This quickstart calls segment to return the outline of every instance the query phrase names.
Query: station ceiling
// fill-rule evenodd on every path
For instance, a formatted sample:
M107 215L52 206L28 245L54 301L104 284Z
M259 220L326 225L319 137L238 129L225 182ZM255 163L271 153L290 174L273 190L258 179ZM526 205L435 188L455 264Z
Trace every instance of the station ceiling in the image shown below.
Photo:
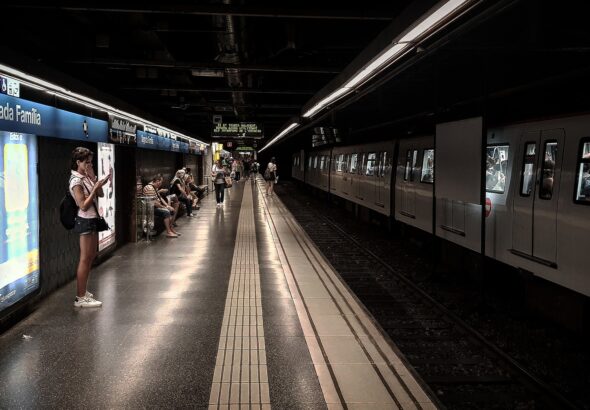
M84 82L182 130L204 139L209 139L213 117L221 115L224 122L249 121L262 123L266 141L277 133L329 84L334 81L381 32L400 19L413 2L409 0L391 1L366 0L343 8L341 1L282 0L221 0L217 1L126 2L11 2L4 5L5 17L0 27L5 47ZM347 139L382 138L389 132L427 132L433 121L485 112L499 121L558 111L587 109L587 77L590 70L590 26L585 22L584 1L564 0L558 4L548 0L482 1L476 11L442 35L419 48L398 67L393 67L364 90L343 101L299 130L299 135L307 135L311 126L332 125L340 128Z

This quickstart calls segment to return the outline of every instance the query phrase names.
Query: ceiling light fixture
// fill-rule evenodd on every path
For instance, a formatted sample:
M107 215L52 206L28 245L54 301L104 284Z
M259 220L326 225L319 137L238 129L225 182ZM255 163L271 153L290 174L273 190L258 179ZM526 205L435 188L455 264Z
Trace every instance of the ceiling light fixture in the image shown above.
M269 147L285 135L291 131L299 126L300 124L296 122L293 122L266 144L263 148L258 151L261 152Z
M199 140L168 128L135 115L118 109L102 102L68 90L60 86L30 75L26 73L0 63L0 72L5 73L26 85L38 89L43 89L57 96L86 106L93 109L100 109L105 111L110 114L114 114L143 124L162 129L186 139L190 142L207 145L210 145Z

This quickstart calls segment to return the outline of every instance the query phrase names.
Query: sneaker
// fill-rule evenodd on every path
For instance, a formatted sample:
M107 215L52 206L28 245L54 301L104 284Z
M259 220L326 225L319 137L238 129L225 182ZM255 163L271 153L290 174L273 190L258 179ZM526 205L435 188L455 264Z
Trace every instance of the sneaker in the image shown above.
M98 307L102 306L102 302L98 301L91 297L83 296L85 297L76 297L74 302L74 306L77 307L85 308Z
M85 297L89 298L93 298L94 295L91 293L87 291L86 290Z

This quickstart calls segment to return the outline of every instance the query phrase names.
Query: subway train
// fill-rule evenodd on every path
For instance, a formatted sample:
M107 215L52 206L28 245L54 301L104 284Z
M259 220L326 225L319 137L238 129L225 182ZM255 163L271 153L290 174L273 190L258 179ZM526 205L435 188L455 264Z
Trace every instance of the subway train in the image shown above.
M590 237L590 114L488 127L485 131L486 144L482 147L483 123L480 117L438 124L434 134L360 145L344 146L306 152L300 150L292 155L292 177L314 187L347 200L476 252L538 276L590 297L590 271L585 255ZM482 218L485 223L484 246L482 246ZM486 194L482 205L482 189Z

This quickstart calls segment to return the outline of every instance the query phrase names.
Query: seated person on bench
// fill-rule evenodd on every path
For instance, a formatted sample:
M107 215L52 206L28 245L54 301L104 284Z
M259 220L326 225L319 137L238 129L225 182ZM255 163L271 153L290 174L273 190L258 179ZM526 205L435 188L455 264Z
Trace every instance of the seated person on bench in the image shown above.
M163 179L162 174L157 174L150 183L146 184L143 189L143 195L153 200L154 202L154 215L163 218L164 223L166 230L166 237L171 238L176 238L181 235L174 231L172 224L172 214L175 209L171 206L163 199L158 191L162 183Z

